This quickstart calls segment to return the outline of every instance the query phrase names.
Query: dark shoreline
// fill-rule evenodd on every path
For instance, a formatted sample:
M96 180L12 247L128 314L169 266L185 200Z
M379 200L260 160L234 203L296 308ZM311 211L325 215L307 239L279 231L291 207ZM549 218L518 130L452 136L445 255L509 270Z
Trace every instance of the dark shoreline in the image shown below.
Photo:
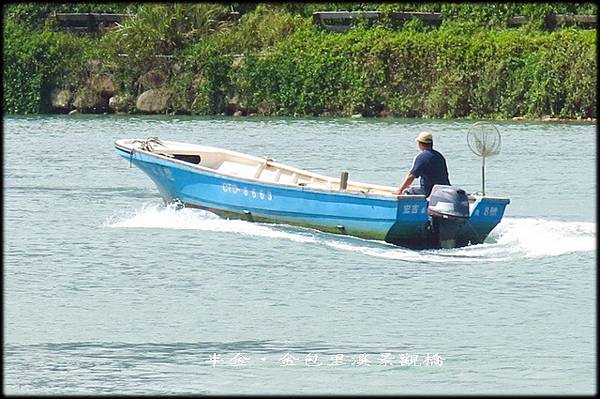
M589 125L597 123L597 118L585 118L575 119L544 117L540 118L528 117L496 118L443 118L421 117L378 116L364 116L322 115L318 116L308 115L260 115L256 114L244 115L227 115L223 114L211 115L197 115L173 113L160 113L126 112L101 112L91 113L75 112L71 113L57 112L51 113L11 114L4 112L3 117L45 116L61 115L70 116L77 116L81 115L90 116L103 116L107 115L126 116L184 117L215 118L223 118L223 117L242 120L258 118L262 119L271 118L276 119L283 118L317 119L375 120L402 119L449 121L449 120L466 122L473 121L504 122L523 122L567 124L580 124Z

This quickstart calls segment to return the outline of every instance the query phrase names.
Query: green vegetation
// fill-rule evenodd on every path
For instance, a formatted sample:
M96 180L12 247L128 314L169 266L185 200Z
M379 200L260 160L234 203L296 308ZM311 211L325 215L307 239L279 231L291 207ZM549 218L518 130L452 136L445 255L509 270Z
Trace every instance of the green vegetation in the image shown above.
M4 102L5 112L25 114L34 113L43 113L49 111L49 93L53 86L60 85L65 81L65 74L77 69L81 60L85 55L86 46L92 44L90 39L83 37L75 39L70 34L59 32L31 32L24 27L12 21L5 21L4 28L4 67L3 71L4 87Z
M543 30L544 19L549 13L590 15L598 13L594 3L263 3L179 4L95 3L49 4L24 3L4 6L4 113L38 113L50 111L50 92L55 88L67 88L75 92L86 90L85 85L98 73L108 74L116 83L119 95L134 98L149 87L141 77L151 72L162 76L161 83L171 93L166 112L200 114L234 113L272 115L384 115L408 117L482 118L539 117L583 118L596 117L596 32L575 27L559 27L553 31ZM361 23L346 33L332 33L312 24L313 11L337 10L423 11L443 12L444 24L435 28L416 20L395 27L386 17L371 26ZM133 14L121 27L100 35L82 35L57 31L50 13L55 12L115 12ZM520 28L507 28L508 16L530 16L530 23ZM242 16L237 24L228 17L229 11L239 11Z

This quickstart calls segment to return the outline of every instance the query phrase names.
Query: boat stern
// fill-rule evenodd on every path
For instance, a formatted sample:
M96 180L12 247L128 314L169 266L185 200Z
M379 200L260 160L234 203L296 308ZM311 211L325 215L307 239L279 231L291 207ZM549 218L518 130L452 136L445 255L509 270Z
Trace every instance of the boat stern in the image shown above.
M428 243L426 241L429 231L428 201L424 195L404 195L398 196L396 220L385 236L385 241L397 245L418 249L427 247Z
M509 198L487 197L477 197L470 208L470 217L458 234L457 239L461 246L472 244L480 244L486 239L489 234L501 221L505 211L506 207L510 202Z

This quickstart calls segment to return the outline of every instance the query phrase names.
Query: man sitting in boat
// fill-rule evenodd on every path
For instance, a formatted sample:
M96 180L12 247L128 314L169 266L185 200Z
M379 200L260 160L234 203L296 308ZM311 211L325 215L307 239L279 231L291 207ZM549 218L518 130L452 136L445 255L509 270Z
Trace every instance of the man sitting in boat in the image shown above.
M447 168L446 161L441 153L433 149L433 141L432 134L427 132L422 132L415 138L420 152L414 159L412 167L408 173L399 189L393 193L397 195L404 194L422 194L428 197L434 185L438 184L445 185L450 185ZM410 187L415 178L420 177L420 187Z

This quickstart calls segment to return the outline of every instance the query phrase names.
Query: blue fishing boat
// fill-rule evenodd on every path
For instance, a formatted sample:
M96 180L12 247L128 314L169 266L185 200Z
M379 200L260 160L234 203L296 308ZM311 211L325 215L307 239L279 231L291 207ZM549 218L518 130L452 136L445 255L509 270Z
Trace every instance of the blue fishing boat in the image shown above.
M148 138L117 140L114 145L116 152L149 176L155 184L163 199L168 202L181 202L184 206L204 209L226 218L235 218L258 222L281 223L304 226L328 232L379 240L414 249L460 247L483 242L493 228L500 222L509 199L467 194L461 189L451 186L435 186L429 198L422 195L394 195L395 187L349 181L343 175L339 178L329 177L290 166L272 160L214 147Z

